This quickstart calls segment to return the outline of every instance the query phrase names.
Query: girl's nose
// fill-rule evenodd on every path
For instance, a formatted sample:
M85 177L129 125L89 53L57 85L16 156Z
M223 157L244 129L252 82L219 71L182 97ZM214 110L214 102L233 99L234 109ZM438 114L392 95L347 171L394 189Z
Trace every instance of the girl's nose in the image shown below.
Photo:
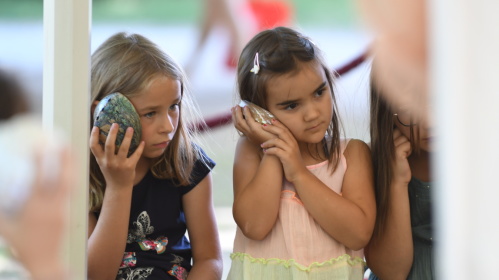
M309 104L306 108L306 110L304 116L304 120L306 121L310 121L316 119L320 114L320 110L318 105L316 104Z
M169 116L168 116L162 120L160 128L160 133L167 133L167 134L172 132L173 130L174 132L174 124L173 119Z

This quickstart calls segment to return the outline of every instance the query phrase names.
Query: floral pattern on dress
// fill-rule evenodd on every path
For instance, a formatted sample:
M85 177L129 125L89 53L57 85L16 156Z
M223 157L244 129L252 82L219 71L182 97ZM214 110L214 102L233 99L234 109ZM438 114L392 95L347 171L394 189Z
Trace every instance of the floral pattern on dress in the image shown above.
M187 270L183 267L180 266L176 264L174 265L173 265L171 270L167 272L170 274L170 275L175 277L179 280L183 280L187 279L188 274Z
M145 239L147 234L148 235L154 233L154 228L151 224L150 218L146 211L142 211L137 218L137 221L133 222L133 227L129 232L127 239L127 243L139 242L140 241Z
M134 269L127 267L128 268L119 269L118 274L116 278L116 280L146 280L149 275L151 275L152 272L154 268L153 267L141 268Z
M135 267L137 261L136 257L135 252L125 252L123 258L120 268L131 267Z
M170 263L173 263L172 269L169 271L168 272L170 275L175 277L179 280L183 280L187 279L188 273L188 271L183 267L179 265L184 261L184 258L180 256L173 254L171 255L174 256L174 260Z
M168 238L166 237L159 237L155 240L147 239L145 239L138 241L140 248L144 251L152 250L156 250L157 254L161 254L165 252L167 244L168 244Z

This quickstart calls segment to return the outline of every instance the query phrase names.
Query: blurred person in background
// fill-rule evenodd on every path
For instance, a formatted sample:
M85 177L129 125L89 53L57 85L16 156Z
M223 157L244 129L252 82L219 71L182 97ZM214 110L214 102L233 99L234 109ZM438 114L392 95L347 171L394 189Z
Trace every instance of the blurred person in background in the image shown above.
M397 105L412 104L413 115L417 118L428 119L428 78L427 33L426 2L417 0L400 1L380 0L369 1L365 0L358 0L361 15L370 29L376 34L372 50L376 57L377 62L373 69L377 80L384 88L383 94Z
M293 22L293 17L294 13L291 1L285 0L204 0L205 5L203 17L200 23L200 30L196 46L192 55L186 66L186 72L191 73L199 59L199 54L206 44L208 37L216 28L220 28L228 32L229 46L225 60L225 64L228 69L235 70L237 65L237 58L245 45L249 40L260 31L279 26L291 26Z
M0 70L0 144L2 148L0 160L0 235L11 254L15 258L27 269L30 279L39 280L59 280L68 279L68 272L62 261L61 256L65 229L69 222L67 207L69 200L71 182L72 162L67 148L52 149L45 145L50 138L42 132L38 118L29 114L29 107L23 90L20 84L13 75L4 70ZM8 267L9 271L4 273L12 276L18 272L17 279L22 279L23 275L28 278L23 270L16 271ZM47 162L48 157L55 158L57 166L51 165L54 161ZM3 274L0 267L0 276Z

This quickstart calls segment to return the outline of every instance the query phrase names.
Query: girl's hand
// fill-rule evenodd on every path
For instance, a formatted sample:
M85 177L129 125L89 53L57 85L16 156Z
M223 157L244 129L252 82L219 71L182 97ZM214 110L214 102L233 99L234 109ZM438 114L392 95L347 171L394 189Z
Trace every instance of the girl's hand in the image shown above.
M401 133L398 129L394 129L393 136L394 143L395 149L395 158L392 164L393 172L393 179L394 183L401 183L406 185L410 182L411 178L411 172L409 164L407 159L410 155L412 151L410 142L408 138Z
M133 128L129 127L127 128L125 136L119 149L116 152L116 147L115 143L118 130L118 124L113 123L109 132L108 136L104 145L99 144L99 127L93 127L90 138L90 148L95 157L104 176L107 186L122 186L133 185L135 174L136 165L142 154L145 145L146 144L142 141L134 153L128 157L127 156L133 134Z
M271 139L277 136L265 131L262 127L263 125L255 121L252 115L250 110L246 107L242 108L240 106L236 106L231 109L232 113L232 118L236 129L245 135L253 144L259 145L264 142Z
M272 139L268 140L261 144L261 147L266 155L273 155L278 157L282 164L285 175L288 181L293 183L302 173L307 171L302 159L301 153L297 141L287 127L278 121L273 119L273 125L264 125L263 129L267 132L271 133L274 137Z

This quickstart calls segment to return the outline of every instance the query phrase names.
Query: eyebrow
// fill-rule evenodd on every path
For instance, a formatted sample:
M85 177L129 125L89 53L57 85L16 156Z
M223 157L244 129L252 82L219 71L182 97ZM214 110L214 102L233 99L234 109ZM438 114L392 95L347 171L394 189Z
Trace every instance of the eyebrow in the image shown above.
M162 106L160 105L153 105L151 106L147 106L136 111L146 112L159 110L158 109ZM176 104L180 102L182 98L180 97L179 97L174 100L173 100L172 104Z
M297 99L293 100L288 100L278 103L277 106L286 106L290 104L296 103L299 100ZM325 87L327 83L328 82L324 81L318 87L311 92L314 93Z

